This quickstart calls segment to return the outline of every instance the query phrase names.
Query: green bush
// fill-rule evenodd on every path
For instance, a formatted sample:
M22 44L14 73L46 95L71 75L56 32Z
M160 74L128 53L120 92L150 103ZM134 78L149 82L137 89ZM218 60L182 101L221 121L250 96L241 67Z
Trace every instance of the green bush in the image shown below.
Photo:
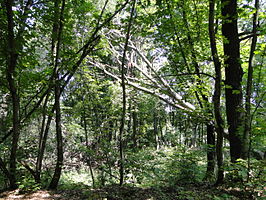
M23 176L22 177L22 178L18 183L21 194L22 193L30 192L38 190L41 188L41 185L36 183L34 179L30 176L25 176L27 175Z
M204 170L204 166L199 163L203 158L201 155L202 152L193 150L185 150L183 146L175 148L166 148L155 151L152 149L147 148L136 153L127 153L126 169L128 169L128 174L132 181L140 185L146 185L146 186L162 184L173 185L185 183L199 182L203 177L205 172Z
M5 174L0 173L0 190L4 189L8 187L7 185L7 181L4 175Z

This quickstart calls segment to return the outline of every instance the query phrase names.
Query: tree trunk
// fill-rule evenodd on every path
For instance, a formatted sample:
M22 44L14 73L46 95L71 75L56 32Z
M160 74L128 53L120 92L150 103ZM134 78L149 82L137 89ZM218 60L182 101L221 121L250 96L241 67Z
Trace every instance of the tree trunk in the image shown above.
M207 131L207 144L208 148L207 153L207 165L206 178L210 177L214 175L215 163L215 151L214 149L215 143L214 126L212 121L210 120L211 121L206 123ZM196 81L197 85L199 85L203 84L200 73L200 67L197 61L197 55L194 46L192 38L190 34L189 25L187 20L187 16L186 9L184 5L184 0L182 5L181 3L181 7L183 8L183 18L184 24L187 30L187 37L191 54L193 66L198 78ZM211 109L208 104L208 98L200 89L198 93L196 90L195 95L201 108L205 108L209 116L213 116L212 110ZM202 101L201 102L200 95L202 99Z
M137 114L134 108L134 111L132 113L133 127L132 126L133 130L132 138L133 144L133 150L135 151L137 147L137 128L138 124L137 119Z
M0 160L0 168L6 177L8 179L9 183L6 183L10 185L10 180L14 179L13 178L9 171L8 170L5 163L2 159L1 157Z
M205 179L209 179L210 178L214 175L215 163L215 140L214 127L212 123L206 125L207 127L207 169Z
M63 17L65 5L65 0L62 1L62 5L60 11L59 9L60 5L60 0L56 0L55 3L55 19L53 28L52 43L52 52L55 50L54 70L55 74L55 80L54 78L55 84L54 88L55 96L55 111L56 115L55 119L56 123L56 129L57 151L57 160L55 169L54 174L50 183L49 188L50 189L56 189L58 185L61 174L63 163L63 140L61 124L61 109L60 102L61 90L60 79L58 70L59 60L60 54L59 56L60 49L62 32L63 28Z
M123 105L121 121L119 136L119 148L120 162L119 160L120 167L119 172L120 176L119 182L120 186L123 184L124 180L124 148L123 139L125 122L126 112L126 92L124 76L124 66L122 66L122 82L123 100Z
M215 70L215 88L213 97L214 109L214 113L216 125L217 138L216 151L217 156L218 174L216 184L218 184L222 183L224 178L223 161L223 149L224 127L224 121L223 121L220 109L221 86L222 77L221 72L221 63L219 59L218 54L216 43L215 31L214 26L214 16L215 0L210 0L209 5L209 32L210 44Z
M257 36L256 34L257 32L258 10L259 8L259 0L256 0L255 3L255 7L256 11L253 16L253 31L252 31L254 35L252 39L248 64L248 76L246 90L245 109L246 113L245 114L245 125L243 139L242 153L242 157L243 159L247 159L248 157L250 147L249 146L250 142L251 122L251 100L252 86L253 72L253 68L252 64L255 48L256 50Z
M16 84L15 75L15 71L17 63L18 53L16 47L16 45L14 33L14 23L12 7L14 2L13 0L6 0L5 4L6 8L8 31L7 42L8 46L7 50L8 52L7 57L8 61L7 64L8 64L7 68L6 73L8 84L8 88L10 92L12 99L12 122L13 134L11 151L10 158L10 177L9 175L10 187L11 189L15 189L17 188L16 179L16 163L18 144L20 132L20 125L19 114L20 100L17 87Z
M159 139L158 123L158 116L156 112L156 109L153 114L153 130L154 128L153 133L153 135L156 149L159 149L160 148Z
M83 103L83 118L82 116L84 126L85 136L85 142L87 150L91 149L89 148L88 135L87 123L86 118L85 106L84 95L82 99ZM86 153L86 156L88 156L87 162L89 165L89 169L91 174L92 180L92 185L94 189L95 185L95 180L93 171L92 166L90 153L89 151L88 155Z
M241 84L242 80L243 72L241 65L240 54L240 43L238 35L237 18L237 0L221 0L221 10L223 18L222 25L222 34L224 38L223 43L224 49L225 77L225 86L226 108L227 121L229 128L229 133L230 151L231 161L236 162L242 155L242 150L243 142L242 138L243 128L243 104L242 106L243 98Z
M56 131L57 149L57 160L55 169L54 174L49 186L49 189L56 189L58 185L58 184L61 174L63 163L63 141L61 125L61 117L60 98L60 82L57 80L55 87L55 102L56 120Z
M130 19L127 30L126 38L122 60L121 73L121 82L122 80L121 86L122 84L123 105L120 130L119 142L120 160L120 183L119 181L120 186L123 184L124 180L124 156L123 141L124 129L126 113L126 96L125 77L125 69L126 53L128 46L129 39L130 35L130 32L132 24L135 7L136 0L134 0L133 3L131 10Z
M13 114L12 118L13 124L13 134L11 151L10 158L10 172L12 179L11 181L10 179L10 186L13 190L14 189L17 187L16 182L16 166L17 160L16 162L17 154L18 144L20 132L19 128L20 124L19 119L19 98L15 84L15 82L13 78L11 77L13 76L12 74L8 72L8 78L9 86L12 97L12 104L13 110L12 108Z
M47 105L49 97L50 92L48 92L47 96L46 96L43 108L43 114L42 125L40 133L38 153L37 157L35 174L36 180L34 180L38 183L42 182L41 181L41 177L42 163L47 139L50 126L52 119L52 114L49 115L46 124L45 121L46 121ZM54 107L52 110L52 113L54 113Z

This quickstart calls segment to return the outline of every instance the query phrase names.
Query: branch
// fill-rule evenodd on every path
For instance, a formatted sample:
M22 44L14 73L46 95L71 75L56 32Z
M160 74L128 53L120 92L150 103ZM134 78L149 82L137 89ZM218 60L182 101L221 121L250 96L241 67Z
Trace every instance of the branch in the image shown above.
M243 32L238 34L239 38L241 36L248 35L254 33L251 31L245 31Z
M156 76L167 90L168 91L170 96L171 96L182 105L184 103L181 96L175 92L172 88L167 82L167 81L160 76L155 70L152 64L143 54L139 49L134 46L132 42L131 43L130 47L137 52ZM184 107L194 110L195 108L191 103L188 107L188 105L189 104L185 103Z
M147 88L141 86L129 81L126 82L126 83L131 86L146 93L147 93L159 98L159 99L172 106L173 107L187 111L190 111L195 108L194 107L193 105L185 102L181 103L184 105L177 104L169 100L166 95L161 95L163 94L159 93L155 90L151 90Z
M135 63L131 62L132 66L133 66L140 72L149 80L158 87L160 87L160 85L156 80L155 78L151 76L142 69ZM122 57L122 55L117 52L114 47L111 43L111 42L108 41L109 44L111 48L108 49L111 50L115 56L119 65L122 65L121 60L120 62L119 57ZM122 37L124 36L120 35L118 36ZM128 47L132 48L131 46Z
M11 128L4 137L0 140L0 144L1 144L10 136L11 136L13 132L13 128Z
M129 0L125 0L127 1L117 10L107 19L100 25L96 27L96 28L92 35L86 44L77 51L76 54L80 53L83 49L88 47L91 42L91 40L94 40L94 38L99 31L114 18L118 13L124 9L127 4L128 4Z
M131 81L132 82L138 83L142 85L145 85L152 88L156 89L160 88L156 85L150 84L148 79L143 79L141 80L133 77L127 76L126 75L126 79ZM162 88L161 88L159 89L164 89Z
M31 173L34 178L36 179L36 171L35 173L34 169L31 168L26 162L22 161L20 161L20 164Z
M180 76L187 76L198 75L198 74L207 76L213 79L215 79L215 77L209 74L202 72L198 73L183 73L172 75L165 75L162 77L171 76L175 76L173 77Z
M98 32L116 16L124 7L128 4L129 0L126 0L126 1L119 9L115 11L113 15L112 15L96 28L86 44L75 53L78 54L83 51L83 52L78 61L73 65L72 70L68 71L60 80L61 81L66 79L66 80L61 89L62 93L64 89L73 76L75 72L82 62L98 43L100 38L100 36L96 36ZM42 102L44 98L50 91L53 86L52 81L50 81L49 85L47 89L40 98L38 102L34 105L31 111L27 113L23 119L21 120L21 124L23 124L36 110L40 105ZM9 40L9 43L11 47L12 59L10 59L12 64L16 64L16 62L18 54L15 53L14 47L13 40ZM14 37L13 28L13 24L12 13L8 12L8 18L9 24L10 26L8 30L11 37ZM0 144L4 142L13 132L13 129L12 129L8 131L8 133L0 140ZM24 11L25 17L29 9L32 4L32 0L28 0L27 4ZM13 6L8 4L9 8ZM23 29L20 29L21 34ZM12 72L13 68L11 67L10 67ZM7 9L9 10L7 11L11 10L13 9ZM50 80L52 80L52 76L51 78Z
M266 95L266 90L262 95L254 110L252 114L251 115L251 121L253 121L253 118L257 110L260 106L260 105L264 98L265 93Z
M149 80L153 83L159 88L160 88L160 85L159 84L154 77L152 77L149 75L143 70L139 67L136 65L138 64L132 63L134 67L138 70Z
M0 168L7 178L10 179L11 177L11 175L4 162L0 156Z
M183 99L177 99L173 98L176 96L169 95L165 95L159 92L160 90L164 92L169 94L169 91L161 88L159 88L152 90L137 84L128 80L124 80L126 84L131 86L146 93L150 94L156 97L157 97L168 104L176 108L191 112L196 108L191 104L182 100ZM121 82L121 80L118 76L107 70L106 71L107 66L109 69L109 66L108 65L104 65L100 63L95 63L91 61L88 61L88 63L98 68L104 72L106 74L110 76L116 80L120 82ZM173 100L172 102L169 98L170 96Z
M260 36L260 34L258 33L252 33L244 37L239 39L241 41L251 38L252 38L256 36Z
M65 87L73 76L75 72L82 62L86 57L94 48L98 43L100 39L100 36L96 34L107 24L121 11L122 11L127 4L128 4L129 0L125 0L127 1L118 9L107 19L101 24L99 24L100 20L99 18L98 23L97 21L98 25L95 30L92 34L90 38L88 39L87 43L76 52L76 54L80 54L78 53L82 52L82 54L77 62L73 65L72 70L67 72L61 79L62 80L67 79L65 82L64 86L62 86L62 90ZM106 5L107 2L106 2L103 8L101 14L101 18Z

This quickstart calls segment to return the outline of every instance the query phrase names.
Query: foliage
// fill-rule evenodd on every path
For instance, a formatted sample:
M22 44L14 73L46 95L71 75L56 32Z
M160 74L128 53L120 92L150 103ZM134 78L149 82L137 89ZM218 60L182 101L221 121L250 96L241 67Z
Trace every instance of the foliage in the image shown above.
M199 182L203 178L204 174L204 159L202 156L202 152L198 151L187 150L181 146L180 147L170 148L166 148L160 149L156 151L147 148L140 151L136 153L132 153L128 152L127 163L127 168L130 174L127 174L128 182L136 183L139 185L167 185L172 187L176 185L183 184Z
M65 190L69 189L73 190L76 189L88 188L91 184L91 179L90 175L87 170L83 169L76 170L72 169L71 171L64 171L60 180L59 187L60 189L64 189Z
M243 190L252 191L256 194L254 195L259 197L264 189L263 182L265 179L265 159L259 160L252 158L249 160L251 161L239 159L236 163L230 163L229 161L225 167L226 179L226 183L231 187L238 187L242 189Z
M19 186L18 188L20 189L20 193L27 193L36 191L40 189L41 189L41 185L35 182L35 180L30 176L22 176L22 179L18 182Z

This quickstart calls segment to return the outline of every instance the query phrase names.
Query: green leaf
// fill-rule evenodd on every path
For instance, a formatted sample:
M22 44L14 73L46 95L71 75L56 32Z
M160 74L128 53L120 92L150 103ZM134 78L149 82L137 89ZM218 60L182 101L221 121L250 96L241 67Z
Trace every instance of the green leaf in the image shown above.
M241 93L240 90L232 90L232 94L240 94Z

